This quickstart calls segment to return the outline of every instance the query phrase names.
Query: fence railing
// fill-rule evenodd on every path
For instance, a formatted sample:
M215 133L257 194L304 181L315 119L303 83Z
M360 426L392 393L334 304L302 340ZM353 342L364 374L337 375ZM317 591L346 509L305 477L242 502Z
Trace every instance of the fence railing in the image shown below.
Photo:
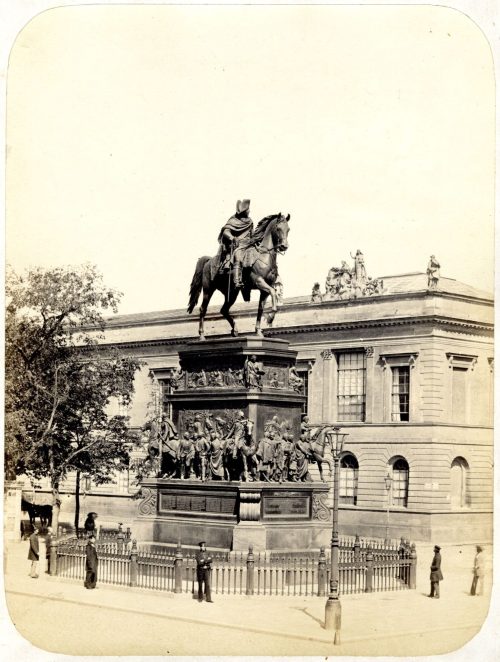
M298 557L295 552L269 553L254 553L250 546L248 552L212 553L211 587L213 593L225 595L300 596L325 596L329 593L331 566L324 549ZM196 593L196 555L178 545L175 550L169 549L162 553L154 553L138 548L135 540L130 543L122 541L98 542L96 546L99 560L98 577L100 582L177 593ZM339 593L344 595L368 592L413 589L416 585L416 549L414 544L399 550L373 550L370 545L350 555L346 551L340 555L339 570ZM53 574L66 578L83 580L85 576L85 541L77 538L59 542L56 548Z

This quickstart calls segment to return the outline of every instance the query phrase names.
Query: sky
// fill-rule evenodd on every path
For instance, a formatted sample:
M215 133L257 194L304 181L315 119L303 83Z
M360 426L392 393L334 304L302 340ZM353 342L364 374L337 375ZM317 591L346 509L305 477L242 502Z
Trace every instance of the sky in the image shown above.
M37 264L46 267L92 262L100 268L106 284L123 291L121 314L185 307L197 257L216 254L219 229L235 210L236 200L250 197L253 221L276 212L290 213L289 251L278 260L286 297L308 294L317 280L323 288L327 272L361 248L369 275L376 277L425 270L430 254L435 254L442 265L441 274L492 292L493 286L494 131L495 125L493 64L489 44L479 28L462 13L449 8L426 6L82 6L55 9L36 16L19 34L11 51L7 82L7 260L18 271Z

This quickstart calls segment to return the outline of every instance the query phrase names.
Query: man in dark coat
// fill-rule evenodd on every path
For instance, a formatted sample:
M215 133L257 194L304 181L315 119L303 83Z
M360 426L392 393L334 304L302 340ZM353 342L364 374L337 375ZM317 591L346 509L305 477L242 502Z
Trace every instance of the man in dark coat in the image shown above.
M52 527L49 526L47 529L47 532L45 540L46 552L46 572L50 575L50 557L51 547L53 543L53 534Z
M206 600L208 603L212 603L211 594L210 577L211 573L211 566L212 560L206 549L205 542L203 541L199 543L200 549L196 554L198 590L198 601L203 602L203 593L205 593ZM203 583L204 585L204 592L203 589Z
M440 547L436 545L434 548L434 557L433 557L430 569L430 580L431 586L429 598L440 598L439 586L439 582L444 578L441 571L441 562Z
M35 528L34 532L30 535L29 540L29 545L28 560L31 560L31 567L30 576L33 578L38 578L39 548L39 529Z
M86 548L86 576L84 584L85 588L90 589L96 589L98 560L97 553L95 546L95 537L90 535Z

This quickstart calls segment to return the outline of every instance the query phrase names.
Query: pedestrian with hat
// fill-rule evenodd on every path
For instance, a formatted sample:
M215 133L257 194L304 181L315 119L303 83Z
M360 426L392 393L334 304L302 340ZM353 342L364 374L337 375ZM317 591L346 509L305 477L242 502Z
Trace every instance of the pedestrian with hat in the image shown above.
M94 535L91 535L88 540L86 548L86 575L84 583L85 588L90 589L95 589L97 580L98 557L95 545L96 539Z
M431 563L430 571L430 595L427 597L439 599L440 595L439 582L443 579L443 575L441 569L441 560L440 549L441 549L438 545L434 545L434 556Z
M206 602L212 603L210 582L211 576L211 566L212 560L207 551L205 541L201 541L199 544L200 550L196 553L198 592L198 601L203 602L203 596L205 593Z
M39 529L35 527L33 532L29 538L29 547L28 558L31 562L31 566L30 575L31 578L38 578L39 548Z
M478 595L479 596L483 594L484 586L485 562L483 549L480 545L476 545L476 554L474 560L473 575L473 579L470 592L472 596Z

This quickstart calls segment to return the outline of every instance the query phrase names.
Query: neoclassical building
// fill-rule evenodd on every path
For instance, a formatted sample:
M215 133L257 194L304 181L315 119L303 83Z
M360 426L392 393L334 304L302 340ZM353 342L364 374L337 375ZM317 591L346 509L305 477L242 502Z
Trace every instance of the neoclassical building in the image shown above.
M335 423L347 434L341 461L340 502L340 533L394 538L404 536L417 541L476 542L492 540L493 470L493 296L452 279L443 278L429 287L428 277L423 272L384 277L364 293L342 292L338 294L306 296L283 300L273 328L265 331L266 336L285 339L297 353L297 368L303 379L307 404L303 407L311 423ZM136 378L135 397L129 412L131 426L140 428L152 410L169 412L170 375L178 366L178 349L187 342L197 341L197 317L187 315L182 309L143 314L117 316L109 320L105 342L144 360L144 366ZM138 503L130 497L136 490L131 475L119 475L111 485L96 487L85 483L83 508L98 511L103 521L132 521ZM257 303L235 305L240 333L252 333ZM228 335L228 326L215 308L207 314L206 333L214 337ZM71 480L67 481L63 518L72 510Z

